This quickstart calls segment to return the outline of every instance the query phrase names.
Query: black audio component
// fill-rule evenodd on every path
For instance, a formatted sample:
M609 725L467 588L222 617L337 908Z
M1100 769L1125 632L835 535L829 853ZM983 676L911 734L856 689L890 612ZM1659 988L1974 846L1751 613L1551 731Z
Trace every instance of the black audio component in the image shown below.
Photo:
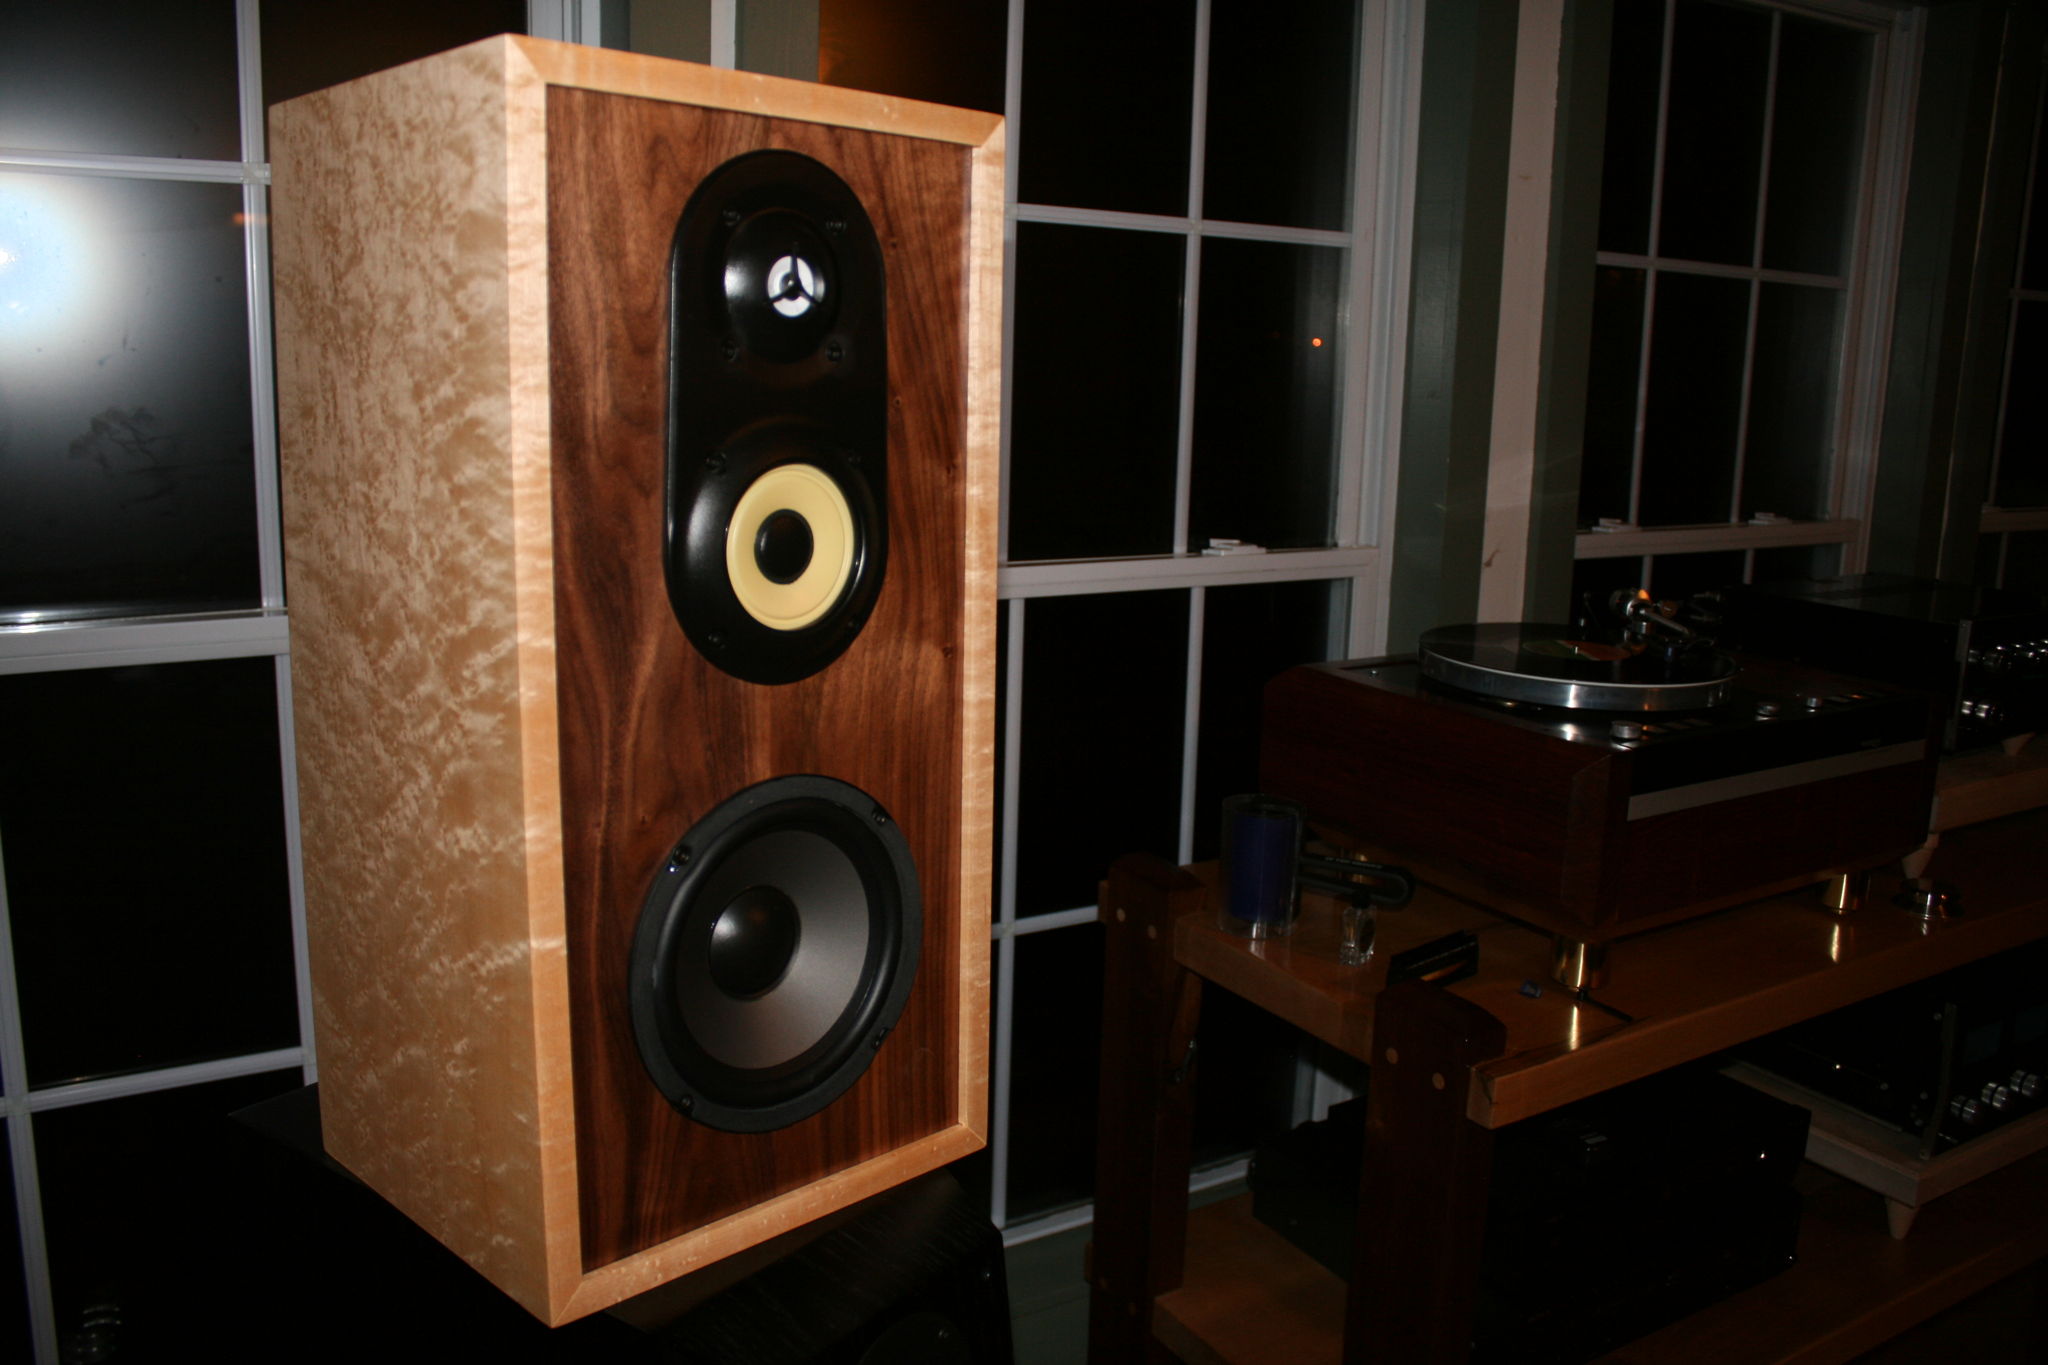
M1921 1156L1932 1156L2042 1108L2048 1065L2048 943L2034 943L1755 1040L1740 1051L1744 1059L1818 1094L1866 1114L1917 1139Z
M2048 604L2029 594L1892 575L1866 574L1731 587L1721 592L1721 643L1751 654L1785 659L1930 692L1942 700L1947 750L1966 749L2033 732L2048 721Z
M1497 1134L1472 1359L1559 1362L1587 1359L1776 1274L1794 1260L1802 1202L1791 1180L1804 1158L1809 1112L1762 1094L1704 1067L1688 1067L1603 1093L1503 1129ZM1334 1107L1326 1120L1305 1125L1258 1148L1249 1179L1257 1216L1340 1276L1348 1276L1357 1209L1357 1165L1364 1146L1365 1099Z

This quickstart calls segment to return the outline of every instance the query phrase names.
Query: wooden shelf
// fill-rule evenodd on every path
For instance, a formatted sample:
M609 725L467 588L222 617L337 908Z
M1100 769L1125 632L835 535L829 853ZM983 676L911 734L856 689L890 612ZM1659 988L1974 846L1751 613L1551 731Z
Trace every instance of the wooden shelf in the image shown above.
M2048 1154L2039 1154L1984 1177L1925 1210L1912 1238L1903 1243L1889 1236L1881 1199L1851 1181L1810 1166L1799 1180L1806 1203L1797 1263L1781 1274L1599 1358L1604 1365L1704 1365L1732 1360L1810 1365L1846 1361L2048 1254ZM1183 1286L1157 1299L1153 1331L1161 1343L1190 1365L1333 1365L1341 1358L1345 1284L1254 1216L1249 1194L1191 1211Z
M1996 1170L2048 1147L2048 1110L2042 1110L1992 1129L1961 1145L1930 1157L1922 1156L1918 1139L1745 1061L1724 1068L1724 1073L1758 1090L1810 1110L1811 1118L1806 1159L1885 1198L1892 1236L1906 1236L1921 1205L1971 1183Z
M1899 874L1876 877L1862 909L1836 917L1810 892L1769 898L1623 939L1609 948L1609 982L1583 1001L1549 982L1550 936L1427 886L1409 909L1382 914L1375 960L1355 969L1335 963L1337 905L1310 896L1293 935L1254 943L1218 928L1207 870L1123 863L1104 886L1105 1024L1091 1353L1098 1363L1141 1358L1148 1337L1191 1362L1462 1359L1471 1323L1494 1129L2048 935L2047 809L1961 828L1942 840L1931 873L1960 887L1960 917L1928 923L1892 903ZM1941 1193L1903 1241L1888 1235L1883 1198L1813 1166L1798 1266L1613 1355L1611 1361L1846 1360L2048 1253L2048 1154L2035 1154ZM1251 1218L1247 1200L1187 1213L1184 1202L1192 1108L1191 1045L1204 982L1228 989L1374 1067L1362 1177L1375 1221L1362 1237L1360 1271L1350 1288ZM1385 985L1385 957L1459 927L1480 936L1479 973L1447 988Z

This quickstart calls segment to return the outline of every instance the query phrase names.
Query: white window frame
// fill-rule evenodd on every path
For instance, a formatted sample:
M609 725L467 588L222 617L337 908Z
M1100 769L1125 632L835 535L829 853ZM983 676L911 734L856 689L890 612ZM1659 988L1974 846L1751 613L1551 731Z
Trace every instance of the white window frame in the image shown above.
M1005 518L998 589L1008 646L1005 698L1003 823L997 834L999 885L992 926L996 983L991 1085L992 1216L1011 1245L1085 1225L1093 1217L1090 1204L1013 1222L1008 1200L1016 942L1021 936L1094 922L1094 904L1020 917L1016 907L1020 756L1025 739L1025 604L1041 597L1183 589L1189 593L1177 855L1191 861L1196 823L1195 788L1206 593L1226 586L1340 580L1348 584L1348 606L1330 626L1336 656L1377 654L1385 649L1390 551L1407 325L1416 134L1420 110L1422 0L1361 0L1350 228L1343 231L1278 228L1184 217L1078 209L1018 202L1016 184L1019 150L1032 133L1020 114L1025 0L1010 4L1005 107L1010 127L1005 239L1014 248L1018 223L1049 223L1180 235L1186 243L1174 545L1187 546L1201 249L1205 239L1220 238L1338 247L1350 252L1341 317L1347 329L1340 389L1333 547L1224 558L1188 552L1116 558L1010 562ZM1197 0L1189 203L1200 205L1205 138L1209 0ZM1010 474L1010 344L1006 336L1003 429L1005 509ZM1198 1174L1196 1188L1242 1177L1243 1161ZM1015 298L1015 251L1006 252L1005 304Z
M1850 0L1743 0L1748 6L1860 28L1873 35L1872 77L1865 125L1868 130L1856 201L1856 227L1847 268L1839 278L1847 296L1838 366L1830 484L1833 515L1817 520L1756 526L1734 523L1580 532L1575 538L1574 559L1640 558L1645 582L1657 556L1740 550L1747 579L1760 549L1841 545L1843 573L1861 572L1867 558L1888 363L1924 21L1921 11ZM1811 281L1761 268L1717 271L1688 264L1684 273L1723 273L1746 279ZM1662 258L1600 252L1597 263L1661 269ZM1635 456L1638 481L1643 450L1638 430ZM1666 65L1673 32L1667 15L1665 43Z
M269 166L265 159L258 0L235 0L241 162L55 153L0 147L0 176L21 172L240 185L243 200L245 285L260 595L258 607L238 612L0 625L0 675L258 657L271 658L275 678L293 957L301 1046L34 1090L29 1085L13 944L4 872L4 830L0 830L0 1090L0 1117L7 1131L35 1357L39 1365L56 1365L59 1350L31 1116L51 1110L297 1067L306 1084L316 1080L306 942L277 467L268 229Z

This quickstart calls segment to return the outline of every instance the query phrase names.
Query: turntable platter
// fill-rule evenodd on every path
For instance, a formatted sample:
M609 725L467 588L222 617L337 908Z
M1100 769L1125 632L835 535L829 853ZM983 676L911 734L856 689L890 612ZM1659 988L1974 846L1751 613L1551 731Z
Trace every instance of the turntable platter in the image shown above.
M1687 649L1674 658L1621 637L1591 633L1563 625L1506 623L1443 627L1424 633L1419 644L1424 676L1449 686L1501 700L1588 710L1635 712L1685 711L1719 704L1737 667L1728 656L1709 649Z

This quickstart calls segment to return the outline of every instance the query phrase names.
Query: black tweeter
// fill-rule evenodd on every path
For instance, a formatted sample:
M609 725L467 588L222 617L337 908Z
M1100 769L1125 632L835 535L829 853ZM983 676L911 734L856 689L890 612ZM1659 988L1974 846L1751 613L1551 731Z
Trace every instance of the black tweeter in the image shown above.
M887 333L882 254L869 216L847 184L820 162L792 151L763 150L732 159L705 178L682 212L672 246L668 493L665 568L671 606L691 642L718 667L749 682L788 683L809 676L837 659L857 637L881 592L887 553Z

